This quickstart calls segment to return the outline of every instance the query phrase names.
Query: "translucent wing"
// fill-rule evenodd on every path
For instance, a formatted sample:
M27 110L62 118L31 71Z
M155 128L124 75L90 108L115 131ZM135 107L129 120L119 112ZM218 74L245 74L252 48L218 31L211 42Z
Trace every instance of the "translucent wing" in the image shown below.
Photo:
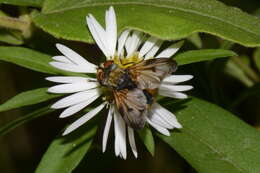
M145 60L137 64L130 67L128 68L129 72L137 85L138 88L143 89L153 89L158 88L162 80L168 75L176 71L177 69L177 64L174 60L167 58L156 58L158 59L153 59Z
M127 124L131 127L135 129L140 129L144 127L147 114L148 114L148 110L147 97L141 89L136 88L131 90L126 89L122 90L115 90L114 92L114 96L118 110L121 115Z

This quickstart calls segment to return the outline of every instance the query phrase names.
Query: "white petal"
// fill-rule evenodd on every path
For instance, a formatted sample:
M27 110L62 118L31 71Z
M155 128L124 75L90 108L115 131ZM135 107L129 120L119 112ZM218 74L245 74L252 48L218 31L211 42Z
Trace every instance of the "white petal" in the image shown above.
M164 90L168 90L173 92L178 91L187 91L193 89L193 86L189 85L171 85L163 83L160 85L160 89Z
M107 43L106 41L107 37L105 31L102 26L98 23L94 17L90 14L90 15L86 17L88 27L94 39L99 47L106 57L110 57L109 50L107 47Z
M67 135L69 133L73 131L85 123L92 118L103 109L106 104L107 103L104 103L100 105L86 114L84 115L73 123L64 131L63 135Z
M48 90L48 92L53 93L73 93L82 91L90 89L95 88L100 85L96 82L76 82L78 83L66 84L62 84L51 87Z
M167 97L175 98L180 99L185 99L189 97L185 94L180 92L175 92L168 90L166 90L159 88L159 95Z
M118 145L114 148L119 148L119 155L121 155L125 160L126 158L127 153L126 150L126 132L125 125L124 121L121 116L117 111L115 111L114 118L114 122L116 138L116 143L114 144Z
M118 156L119 156L120 151L120 147L118 143L119 141L118 140L118 136L116 132L116 128L115 131L115 146L114 144L115 150L114 148L115 152L115 155Z
M157 38L151 36L144 44L139 52L139 57L142 57L152 49L155 45L158 40Z
M164 119L158 114L156 114L158 113L154 111L150 111L152 112L151 115L148 116L149 119L156 124L162 127L169 129L173 129L175 127L173 126L169 123L167 123L169 122L164 120L166 119Z
M123 49L127 38L129 34L130 30L126 30L122 32L118 40L118 55L121 56L122 56L124 51L123 50L125 49Z
M126 46L127 56L131 56L138 48L141 42L141 41L143 34L141 32L137 31L133 31L133 32L130 38L129 36L126 41L125 48Z
M50 62L49 64L56 68L63 70L72 72L87 73L96 73L97 69L96 71L96 66L95 66L92 64L85 64L77 65L65 63L59 62Z
M129 54L128 52L130 51L130 47L132 39L132 38L131 34L130 36L128 36L126 41L125 44L126 53Z
M85 82L92 81L96 81L96 79L95 78L81 77L73 77L59 76L55 76L53 77L49 77L45 78L46 80L58 83L72 83Z
M60 62L71 64L73 64L73 62L66 57L64 56L55 56L53 57L52 58L52 59Z
M163 135L170 136L170 132L165 128L158 125L147 118L147 122L154 128L159 132L163 134Z
M61 44L56 44L57 49L71 61L78 65L83 65L83 63L85 67L85 65L90 66L91 66L95 68L97 67L93 64L89 62L77 53L71 49Z
M180 42L173 44L164 50L157 56L155 57L158 58L169 58L173 56L180 48L183 44L184 42L185 41L180 41Z
M90 104L89 101L85 101L87 102L84 102L71 106L66 109L60 114L59 118L65 118L74 114L80 111L86 107L86 106Z
M51 108L55 109L59 109L63 108L80 103L84 101L92 103L91 102L100 96L100 92L99 89L95 89L97 88L93 89L77 93L73 94L62 99L58 101L51 106Z
M120 131L119 136L120 142L119 146L120 144L120 148L121 152L120 150L121 156L121 158L126 159L127 155L126 144L126 130L125 123L121 116L119 118L118 116L121 125L120 126Z
M110 107L107 118L103 134L102 147L102 151L105 152L107 144L108 135L109 135L110 128L112 121L112 117L113 119L112 115L114 114L114 108L115 107L111 106Z
M117 116L116 112L114 108L114 115L113 113L114 119L114 128L115 140L115 144L114 142L115 146L115 150L114 148L115 152L115 155L118 156L119 156L120 150L120 148L119 141L120 143L119 138L118 132L119 134L118 125L119 127L117 118L118 114Z
M163 42L162 40L159 40L145 56L145 59L152 58L153 58L159 49Z
M107 42L108 45L106 46L109 47L110 56L114 56L115 54L116 45L117 41L117 28L116 17L113 7L111 6L107 12L106 10L106 28Z
M119 153L120 158L125 159L127 158L124 158L123 154L121 153Z
M193 78L193 76L191 75L169 75L171 76L166 76L168 77L164 78L163 82L171 83L174 84L187 81Z
M137 158L138 155L136 146L135 141L134 132L132 128L128 126L128 132L129 142L133 153L136 158Z
M157 114L161 116L161 118L162 118L170 124L176 128L182 128L182 126L178 121L175 115L171 112L166 109L157 103L154 103L153 106L152 110L157 113Z

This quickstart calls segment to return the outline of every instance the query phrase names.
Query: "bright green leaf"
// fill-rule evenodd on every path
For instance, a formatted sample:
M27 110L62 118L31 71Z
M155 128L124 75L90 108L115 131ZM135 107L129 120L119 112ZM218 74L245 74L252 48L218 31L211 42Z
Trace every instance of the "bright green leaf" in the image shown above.
M35 111L31 113L18 118L12 121L1 127L0 128L0 136L4 135L17 127L26 123L34 119L47 114L54 111L54 110L49 108L49 106L47 107L45 107Z
M172 147L194 167L198 172L203 173L255 173L260 172L260 147L259 143L260 139L260 133L255 129L251 127L227 111L217 106L202 100L193 97L191 100L186 100L173 104L169 102L168 105L163 105L172 111L175 111L178 119L183 126L183 128L172 132L170 137L160 135L158 136Z
M0 11L0 16L7 16L7 14L1 10Z
M36 71L51 74L57 74L70 75L74 75L76 74L72 73L56 69L49 65L49 62L53 60L52 59L51 56L37 51L26 48L20 47L12 47L0 46L0 60L13 63L20 66Z
M96 132L96 126L94 127L90 127L89 124L86 126L82 127L74 132L64 137L59 137L52 142L43 157L36 171L36 173L59 173L57 172L66 173L71 173L73 170L79 163L83 158L89 149L92 141L92 138Z
M212 60L217 58L221 58L231 56L236 56L236 53L233 52L229 50L215 49L203 49L201 50L197 50L187 51L183 53L181 53L174 57L174 58L178 63L178 65L183 65L198 62L210 60Z
M50 63L48 62L52 61L52 60L51 56L37 51L26 48L20 47L12 47L0 46L0 60L13 63L20 66L39 72L41 72L51 74L58 74L74 76L86 76L85 74L81 74L77 73L69 72L57 69L48 64Z
M59 96L61 96L56 94L51 94L47 92L47 88L38 88L40 89L36 89L28 91L23 92L13 97L4 103L0 105L0 112L9 110L22 107L31 105L43 102Z
M6 47L2 46L0 49L1 54L0 55L0 60L13 63L29 69L34 70L40 72L52 74L57 74L58 72L59 71L52 67L48 64L52 59L51 60L51 56L26 48L18 47Z
M23 6L30 6L37 7L41 7L42 4L44 0L0 0L0 5L1 3L6 4L14 5Z
M43 13L33 14L33 19L36 25L55 36L60 38L89 42L93 41L86 27L86 23L85 18L87 14L91 13L100 21L104 21L104 17L105 11L110 5L114 5L117 16L119 26L119 31L121 31L125 28L132 28L140 30L163 39L169 40L185 38L193 33L200 32L209 33L246 46L260 46L260 19L250 15L236 8L227 6L222 3L215 0L163 0L159 1L155 0L135 0L131 1L123 0L107 0L97 1L75 0L46 0L43 7Z
M140 137L147 149L151 154L152 155L154 155L155 149L154 139L152 133L150 129L145 127L145 128L139 131L138 132L138 133Z

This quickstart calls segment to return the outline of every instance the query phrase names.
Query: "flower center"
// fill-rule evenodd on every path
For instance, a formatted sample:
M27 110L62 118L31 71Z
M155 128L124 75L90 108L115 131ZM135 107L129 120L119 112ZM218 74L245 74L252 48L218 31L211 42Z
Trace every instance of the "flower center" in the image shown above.
M113 58L113 62L121 68L125 69L133 65L141 62L142 60L143 62L143 58L139 58L138 53L134 53L132 56L126 57L119 57L117 56Z

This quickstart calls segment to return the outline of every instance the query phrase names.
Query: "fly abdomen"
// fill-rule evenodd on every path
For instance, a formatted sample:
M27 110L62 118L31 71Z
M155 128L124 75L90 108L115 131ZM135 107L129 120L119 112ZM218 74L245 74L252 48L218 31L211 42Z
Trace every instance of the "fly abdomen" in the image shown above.
M146 98L147 102L146 103L150 105L152 104L154 100L153 95L148 92L147 90L143 90L143 92Z

